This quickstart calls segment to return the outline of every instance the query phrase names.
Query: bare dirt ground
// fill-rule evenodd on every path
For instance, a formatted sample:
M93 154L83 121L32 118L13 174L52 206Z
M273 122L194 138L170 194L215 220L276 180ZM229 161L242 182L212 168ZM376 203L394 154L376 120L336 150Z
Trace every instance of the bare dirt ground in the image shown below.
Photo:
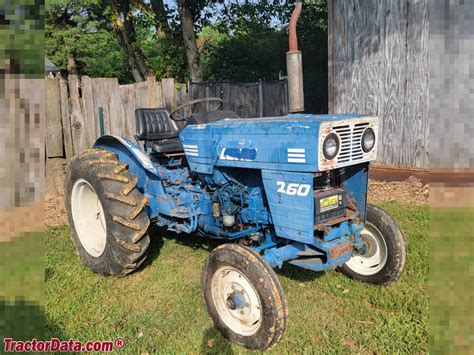
M46 228L56 226L61 226L68 223L67 222L66 214L64 204L64 189L65 173L66 161L62 159L50 159L47 161L46 172L45 207L45 224Z
M403 181L397 181L387 182L383 181L369 180L369 202L374 203L393 201L403 202L407 204L416 204L414 205L427 204L429 201L429 184L422 185L424 184L412 175Z
M374 203L393 201L399 201L408 204L427 204L429 196L429 188L428 184L424 185L421 181L411 175L409 178L404 181L383 182L383 181L369 180L369 202ZM47 165L45 202L45 223L46 227L61 226L68 223L64 206L64 188L65 170L66 162L61 159L55 159L49 161Z

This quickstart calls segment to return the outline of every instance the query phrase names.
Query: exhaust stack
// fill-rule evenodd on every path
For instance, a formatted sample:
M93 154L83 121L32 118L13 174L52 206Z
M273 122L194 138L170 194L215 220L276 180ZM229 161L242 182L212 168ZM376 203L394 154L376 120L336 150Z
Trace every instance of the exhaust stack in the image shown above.
M289 112L291 113L304 112L304 97L303 78L302 55L301 51L298 50L297 30L297 22L301 14L303 5L301 1L298 1L292 14L289 25L289 50L286 54L289 100Z

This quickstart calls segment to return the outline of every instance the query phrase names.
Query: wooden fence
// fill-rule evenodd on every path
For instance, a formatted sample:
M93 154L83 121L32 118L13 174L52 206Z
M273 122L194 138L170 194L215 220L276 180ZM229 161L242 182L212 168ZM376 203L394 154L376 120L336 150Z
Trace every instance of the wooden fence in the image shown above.
M429 29L428 0L395 1L389 0L334 0L329 2L328 22L329 46L329 113L363 113L379 116L381 137L378 144L378 163L384 165L428 169L428 136L429 132L428 113L428 35Z
M221 97L224 102L222 108L235 111L242 117L262 117L287 115L287 88L286 81L245 83L222 83L218 82L181 84L172 79L164 79L160 82L153 77L144 82L120 86L116 78L97 78L69 76L67 81L60 78L47 78L45 88L46 102L46 154L48 158L63 157L67 159L91 147L99 135L99 107L103 107L105 133L117 135L132 139L135 132L135 108L143 108L166 107L170 110L190 100L207 97ZM195 111L202 111L212 107L212 103L196 105Z

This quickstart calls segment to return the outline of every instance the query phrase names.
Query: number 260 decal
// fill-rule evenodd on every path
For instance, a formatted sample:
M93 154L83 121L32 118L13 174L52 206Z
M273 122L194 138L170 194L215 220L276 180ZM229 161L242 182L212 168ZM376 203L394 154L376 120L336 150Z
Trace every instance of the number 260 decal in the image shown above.
M278 188L277 192L285 194L295 196L293 195L302 196L307 196L311 190L311 186L309 184L305 184L291 183L287 184L283 181L277 181Z

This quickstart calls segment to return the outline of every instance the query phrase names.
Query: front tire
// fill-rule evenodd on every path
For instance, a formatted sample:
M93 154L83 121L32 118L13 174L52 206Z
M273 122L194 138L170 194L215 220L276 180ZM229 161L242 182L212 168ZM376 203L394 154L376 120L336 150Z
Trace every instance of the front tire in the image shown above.
M405 266L407 251L405 238L399 226L393 218L382 209L373 205L369 204L367 210L367 218L364 229L361 233L362 238L366 244L368 250L363 255L355 254L346 263L342 265L341 270L344 274L353 279L379 285L387 285L397 280L403 272Z
M93 271L105 275L124 276L136 270L145 260L150 241L147 231L150 221L145 209L147 200L136 187L137 178L129 174L126 163L121 163L113 153L100 149L92 149L73 158L68 167L66 179L66 207L71 233L71 238L83 263Z
M202 287L205 301L210 315L216 328L229 340L250 349L263 351L278 343L285 331L287 319L287 309L285 295L274 271L262 257L248 248L235 244L224 244L212 251L205 264L202 276Z

